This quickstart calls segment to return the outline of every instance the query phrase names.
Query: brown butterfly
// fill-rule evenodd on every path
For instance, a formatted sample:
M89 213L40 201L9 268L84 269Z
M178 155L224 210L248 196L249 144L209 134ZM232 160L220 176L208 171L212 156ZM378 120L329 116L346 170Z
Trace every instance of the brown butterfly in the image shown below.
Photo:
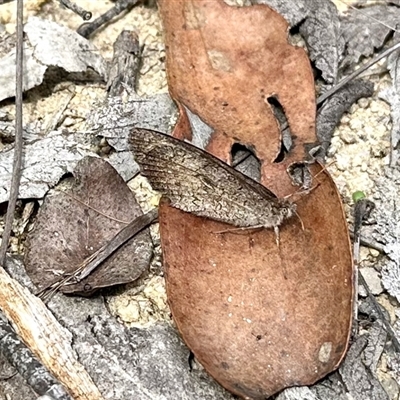
M186 142L176 139L172 136L149 130L136 128L131 131L129 142L136 161L140 165L142 174L148 179L153 189L168 197L173 207L200 216L227 223L239 227L255 227L276 228L286 219L295 214L296 206L286 200L278 199L270 190L226 164L210 154Z

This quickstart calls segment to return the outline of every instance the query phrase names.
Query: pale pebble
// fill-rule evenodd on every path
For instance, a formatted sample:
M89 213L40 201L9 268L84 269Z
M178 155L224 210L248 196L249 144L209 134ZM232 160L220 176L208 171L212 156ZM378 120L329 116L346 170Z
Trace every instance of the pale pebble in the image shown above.
M356 133L352 131L348 130L344 130L340 133L340 137L343 142L347 144L354 144L358 141L358 137Z
M368 107L370 103L370 99L366 98L362 98L357 101L359 102L357 102L360 108L364 108L364 109Z
M381 281L379 273L373 268L369 267L366 268L362 268L361 267L360 272L364 278L368 286L368 287L372 294L377 295L383 292L383 288L381 284Z
M362 129L364 125L364 123L361 119L357 118L351 119L349 125L351 129L357 131Z

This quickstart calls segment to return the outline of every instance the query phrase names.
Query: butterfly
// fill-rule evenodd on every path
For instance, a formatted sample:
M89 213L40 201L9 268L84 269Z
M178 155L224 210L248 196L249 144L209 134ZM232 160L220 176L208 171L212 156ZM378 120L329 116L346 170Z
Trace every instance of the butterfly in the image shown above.
M135 128L130 132L129 144L136 161L140 166L142 175L148 179L153 189L160 192L170 200L170 205L183 211L233 225L237 227L254 227L277 228L285 220L295 214L296 206L285 199L279 199L270 190L203 150L169 135L146 129Z

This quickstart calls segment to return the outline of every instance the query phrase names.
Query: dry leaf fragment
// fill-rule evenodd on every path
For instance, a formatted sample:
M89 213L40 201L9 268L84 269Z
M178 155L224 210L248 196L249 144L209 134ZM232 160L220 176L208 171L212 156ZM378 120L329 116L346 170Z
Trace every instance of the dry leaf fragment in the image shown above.
M339 68L344 56L345 44L340 26L340 22L338 12L334 3L329 0L318 0L317 2L313 1L307 1L310 7L309 13L305 21L300 25L299 30L301 34L306 40L311 60L314 62L316 67L322 72L322 76L327 83L336 84L339 80Z
M326 82L332 83L337 82L339 66L343 56L345 44L340 27L340 23L338 13L335 4L329 0L320 0L316 1L304 0L294 2L290 1L272 0L252 0L253 4L266 4L283 16L289 23L293 27L298 26L301 34L306 42L310 57L314 61L315 65L322 73L322 75Z
M399 110L400 100L400 81L399 77L400 67L400 63L399 52L395 52L388 57L388 68L392 81L391 87L384 89L379 93L379 97L386 101L391 107L392 129L391 133L390 162L390 166L394 167L399 163L400 157L399 150L400 152L400 114ZM400 39L400 35L397 31L394 36L394 39L397 43Z
M369 7L365 7L360 9L353 9L349 10L346 16L342 18L341 22L342 30L346 43L348 55L346 59L347 64L357 63L362 56L367 57L372 55L376 49L380 49L393 31L397 26L400 15L400 10L398 7L386 5L373 5Z
M227 163L231 162L231 149L234 142L253 148L262 165L262 183L277 193L281 193L271 177L283 169L281 164L274 163L281 149L281 134L269 100L276 99L284 109L295 142L303 144L315 141L315 97L313 76L305 50L290 45L287 40L288 23L282 17L267 6L261 5L240 8L227 6L223 1L176 0L172 2L163 0L159 4L165 30L167 74L170 92L173 98L199 117L214 130L207 150ZM304 160L305 149L300 144L290 155L293 162Z
M60 131L54 131L49 133L46 137L41 137L37 135L28 139L24 146L24 165L22 171L21 183L19 193L19 199L36 198L42 198L47 192L52 187L58 182L63 175L72 171L78 162L85 156L94 156L95 154L86 146L82 145L82 134L78 133L68 133ZM0 187L0 203L8 201L10 190L10 185L12 173L13 149L11 148L0 153Z
M24 27L24 31L27 37L25 44L24 54L26 67L24 69L24 90L26 91L42 83L46 70L51 66L56 66L62 68L68 72L84 72L89 68L95 70L102 78L106 79L107 71L107 67L106 62L93 44L74 31L55 22L47 20L42 20L36 17L31 17ZM0 101L15 95L15 49L14 49L0 59L0 68L2 72L0 76Z
M128 222L143 214L132 193L122 179L108 163L98 158L86 157L77 166L74 173L75 178L70 188L63 192L57 192L46 197L37 217L34 230L30 233L27 240L26 269L34 284L40 289L46 288L57 280L61 275L73 272L81 262L105 244ZM148 266L152 255L152 243L148 230L144 230L124 245L89 276L76 284L61 288L64 293L79 292L89 293L98 288L130 282L138 278Z
M374 86L372 82L357 79L349 83L328 99L327 99L319 110L317 118L317 135L322 148L323 149L322 154L324 155L330 145L333 133L337 125L345 112L347 112L354 103L361 98L373 96Z

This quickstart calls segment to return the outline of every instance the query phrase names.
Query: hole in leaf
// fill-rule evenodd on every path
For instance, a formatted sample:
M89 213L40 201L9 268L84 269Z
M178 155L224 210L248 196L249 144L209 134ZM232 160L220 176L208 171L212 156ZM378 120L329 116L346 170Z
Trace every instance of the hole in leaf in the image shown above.
M274 159L274 163L278 163L282 162L285 158L285 155L287 152L283 143L283 141L281 141L280 151L279 152L275 160Z
M280 150L274 162L277 163L282 162L285 158L285 156L289 151L292 146L292 137L289 126L286 116L285 112L277 97L275 96L270 96L267 100L271 108L278 123L281 133L281 143Z
M261 163L255 155L253 151L242 145L236 142L232 147L231 151L232 161L232 166L239 171L255 180L259 181L261 177Z

